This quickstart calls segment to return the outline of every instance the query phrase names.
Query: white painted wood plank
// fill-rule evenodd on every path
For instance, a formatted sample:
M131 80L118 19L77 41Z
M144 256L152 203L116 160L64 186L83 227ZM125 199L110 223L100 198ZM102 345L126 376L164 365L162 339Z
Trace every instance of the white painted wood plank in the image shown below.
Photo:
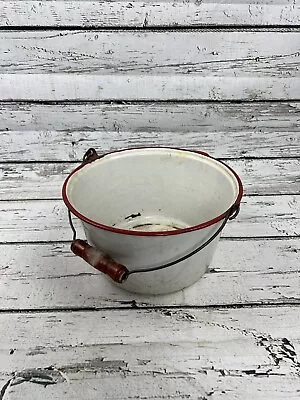
M10 399L76 399L89 398L122 399L126 398L161 399L206 399L212 396L217 399L251 400L255 398L261 400L298 399L300 387L298 376L299 368L296 352L300 346L299 308L276 308L215 309L203 310L177 309L100 311L87 313L5 314L0 315L0 329L2 340L2 362L0 366L1 379L3 383L12 377L12 371L18 376L35 376L42 373L53 377L54 382L46 388L36 383L22 383L7 390ZM52 365L56 366L54 370L48 368Z
M287 0L256 1L247 0L231 1L203 1L183 0L174 2L169 0L149 1L88 1L28 1L8 0L0 2L0 26L10 27L17 26L68 26L72 25L86 27L90 26L107 27L153 27L164 26L177 27L181 26L234 25L288 25L300 24L300 10L298 0L291 1Z
M0 67L0 100L29 100L33 99L46 100L112 100L116 99L131 100L171 100L175 99L210 100L226 100L239 99L246 100L297 99L300 86L300 80L298 71L299 43L299 32L234 32L228 31L214 32L200 31L158 32L96 31L64 31L61 36L57 31L2 32L0 36L0 45L3 51Z
M47 386L46 390L40 385L32 386L31 382L22 386L16 386L9 390L9 400L38 400L42 398L49 400L65 398L69 400L80 400L86 395L89 400L99 399L99 395L108 400L124 400L124 395L131 399L157 400L174 399L174 400L189 399L193 400L206 399L205 394L216 393L213 398L217 400L238 400L242 398L246 400L256 399L261 400L281 400L287 397L291 400L299 400L299 389L296 375L270 376L259 378L262 374L259 367L257 374L252 377L244 376L251 373L251 368L245 370L244 374L241 378L239 371L231 371L238 376L222 378L223 370L212 373L213 377L204 378L204 388L201 370L196 377L182 373L167 373L163 377L154 370L147 371L143 377L136 373L129 377L125 372L126 379L123 378L124 373L111 376L111 368L106 367L105 377L99 376L93 371L78 373L71 372L71 385L66 382L58 386ZM53 372L53 377L61 376L59 372ZM162 353L170 359L170 354ZM40 370L32 372L39 374ZM185 353L180 354L183 358ZM206 369L203 374L207 373ZM114 363L112 365L120 365Z
M300 78L291 78L251 77L247 78L239 77L235 78L227 77L204 77L197 75L184 75L180 76L168 74L156 75L108 75L60 74L1 74L0 79L0 101L15 101L36 100L47 101L78 100L82 101L93 100L111 101L116 100L186 100L193 100L197 101L208 100L298 100L300 87Z
M136 306L154 305L169 306L213 306L220 305L284 303L283 302L299 303L300 270L300 241L296 239L279 240L221 240L219 244L209 272L197 283L181 292L162 296L144 296L128 293L120 289L111 283L102 275L91 268L81 260L72 255L69 244L28 244L0 245L0 298L1 310L36 309L87 308L128 307L134 299Z
M133 146L169 145L186 148L202 149L217 157L230 157L298 156L300 152L300 102L286 103L265 103L186 103L116 104L86 103L48 104L24 103L0 103L0 133L1 137L0 156L1 161L27 161L31 160L54 161L81 160L86 150L91 146L97 148L100 153Z
M0 44L2 51L0 70L1 74L30 73L36 74L61 73L104 75L119 74L130 78L137 74L157 76L163 74L175 75L180 74L199 75L204 78L222 77L226 78L299 78L298 64L300 55L300 32L296 30L290 31L281 30L271 31L265 30L243 31L220 30L216 31L187 29L178 31L109 31L105 30L65 31L50 30L34 31L0 31Z
M7 243L11 242L34 241L52 241L69 240L71 237L71 232L68 221L66 208L61 200L33 200L31 201L4 201L0 202L0 212L3 217L0 221L0 226L1 242ZM237 219L229 222L224 230L224 236L233 238L238 237L291 236L300 235L300 195L287 195L283 196L266 196L244 197L241 206L241 211ZM74 217L74 222L78 229L78 236L83 235L79 220Z
M47 164L4 164L0 163L0 200L31 199L54 199L61 198L61 189L63 182L67 176L77 165L65 163ZM245 190L245 194L250 195L257 194L261 195L286 194L300 193L300 159L285 159L263 160L257 159L251 160L246 160L233 160L227 161L227 164L237 172L242 180Z

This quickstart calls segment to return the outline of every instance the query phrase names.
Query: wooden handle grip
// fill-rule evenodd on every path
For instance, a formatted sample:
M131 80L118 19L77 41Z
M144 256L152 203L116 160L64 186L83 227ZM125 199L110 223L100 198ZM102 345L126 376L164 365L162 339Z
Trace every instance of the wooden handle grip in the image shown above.
M125 266L116 262L110 257L91 246L84 240L77 239L72 242L71 247L72 252L83 259L89 264L99 271L109 276L113 280L118 283L122 283L127 279L129 271Z

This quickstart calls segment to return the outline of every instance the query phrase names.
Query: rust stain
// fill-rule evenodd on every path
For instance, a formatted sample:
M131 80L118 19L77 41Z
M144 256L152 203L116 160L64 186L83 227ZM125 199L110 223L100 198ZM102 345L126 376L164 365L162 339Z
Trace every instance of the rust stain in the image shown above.
M124 220L131 219L141 216L141 213L139 212L135 214L134 213L130 215L129 215L123 219L126 219Z

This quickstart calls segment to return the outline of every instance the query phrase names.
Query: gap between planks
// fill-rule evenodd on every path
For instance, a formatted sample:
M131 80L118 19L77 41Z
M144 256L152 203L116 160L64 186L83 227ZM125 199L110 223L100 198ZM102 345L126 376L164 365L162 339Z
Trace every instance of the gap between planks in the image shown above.
M4 315L9 314L38 314L61 313L86 313L109 312L130 311L165 310L210 310L253 309L268 309L285 308L289 309L292 307L296 309L300 306L300 299L294 302L290 301L272 302L257 302L241 304L242 303L202 305L182 305L184 304L172 305L168 304L164 305L146 305L142 303L140 304L133 300L124 301L124 306L102 307L62 307L36 308L0 309L0 314Z
M0 105L15 107L18 106L32 106L36 105L43 106L61 106L59 105L70 106L90 105L123 106L154 105L173 105L173 106L185 104L189 105L214 104L233 104L253 105L279 103L279 104L290 103L300 103L300 97L292 100L288 99L275 100L277 99L261 99L253 100L231 99L216 100L208 99L200 100L188 99L162 100L147 100L149 99L141 100L137 99L133 100L93 100L89 99L85 100L42 100L38 99L22 100L1 100Z
M69 165L80 164L83 160L79 158L72 160L51 160L47 161L43 160L30 160L26 161L18 160L10 159L12 160L3 160L0 162L0 166L3 165L13 166L14 165L39 165L44 166L42 165L61 164L71 164ZM300 160L300 156L290 156L251 156L229 157L219 157L215 159L226 162L229 161L256 161L254 160L266 161L271 160L269 161L283 160L287 161L292 160ZM171 148L174 146L166 146ZM164 147L164 146L156 146L158 147ZM124 149L126 148L121 148Z
M245 242L252 241L257 241L264 240L268 241L279 240L286 241L295 239L299 239L299 236L297 235L282 236L278 235L280 236L257 236L253 237L249 236L237 237L232 238L228 237L222 237L221 236L220 241L247 241ZM21 241L12 241L8 242L0 241L0 246L28 245L37 245L58 244L56 245L65 244L71 244L73 240L69 239L71 240L60 240L54 241L56 240L48 241L25 241L27 240Z
M284 32L282 33L299 32L300 24L294 24L288 25L284 24L256 25L215 25L204 24L202 25L195 25L169 26L165 25L157 26L149 26L145 27L141 26L133 27L135 26L107 26L93 25L81 26L77 25L51 26L52 25L46 26L35 25L29 26L24 25L14 26L0 26L0 31L7 32L48 32L46 31L71 32L75 31L84 32L94 31L101 32L115 32L119 33L126 32L140 32L151 33L187 32L187 31L194 32L217 32L221 31L228 32Z
M0 199L0 202L7 202L8 200L12 203L16 203L20 202L23 203L24 201L33 202L38 200L41 201L49 201L51 200L56 201L60 201L62 200L61 196L57 197L53 196L54 197L43 197L39 198L35 197L30 198L30 197L15 199L7 198L9 199ZM275 193L263 193L259 194L252 194L244 195L243 198L259 197L263 196L266 197L272 197L277 194ZM299 191L296 192L290 191L287 193L280 193L280 196L295 196L299 195Z

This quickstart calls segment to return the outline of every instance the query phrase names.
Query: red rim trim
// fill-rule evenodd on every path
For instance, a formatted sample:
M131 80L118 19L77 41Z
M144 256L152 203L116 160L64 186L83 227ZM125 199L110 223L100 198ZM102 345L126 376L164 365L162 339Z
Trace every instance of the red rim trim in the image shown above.
M140 236L171 236L203 229L215 224L224 219L227 214L230 210L234 211L239 207L243 193L243 188L241 180L235 171L225 163L215 158L204 152L195 150L188 150L179 148L167 147L156 147L138 147L118 150L101 155L101 158L107 155L126 151L144 149L165 149L176 150L199 154L211 159L223 165L231 171L237 180L239 189L238 195L232 206L222 214L210 220L203 223L186 228L169 231L153 231L155 232L129 230L117 228L102 224L92 220L86 217L74 208L68 199L66 192L67 185L70 179L75 173L89 164L90 163L81 164L70 173L64 182L62 189L62 197L65 204L70 211L77 217L84 222L101 229L115 233L127 235Z

